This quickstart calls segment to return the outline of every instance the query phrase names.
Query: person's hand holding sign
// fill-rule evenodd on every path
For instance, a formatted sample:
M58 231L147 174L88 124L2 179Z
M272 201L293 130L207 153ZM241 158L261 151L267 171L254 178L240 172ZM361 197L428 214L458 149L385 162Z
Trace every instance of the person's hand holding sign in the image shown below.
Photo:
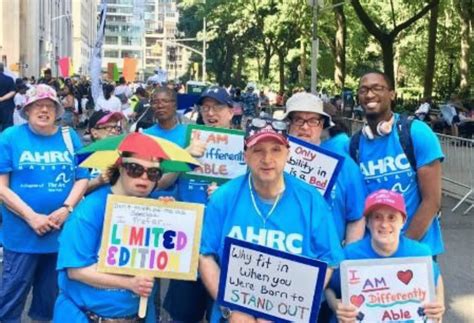
M186 149L193 157L197 157L198 158L203 156L206 150L206 148L207 144L204 142L198 139L192 139L190 144Z
M430 302L432 303L428 303L424 304L424 312L427 318L432 320L434 322L441 322L442 320L443 315L445 311L445 307L444 307L443 303L439 302Z
M228 322L231 323L255 323L258 321L252 316L241 312L235 311L234 310L228 319Z
M338 322L343 323L355 323L357 317L358 311L356 307L352 305L345 305L340 301L342 300L338 300L336 306L335 310L338 321Z
M139 276L135 276L130 278L130 285L129 289L133 292L141 297L143 297L148 298L150 295L152 291L154 282L154 278L152 277Z

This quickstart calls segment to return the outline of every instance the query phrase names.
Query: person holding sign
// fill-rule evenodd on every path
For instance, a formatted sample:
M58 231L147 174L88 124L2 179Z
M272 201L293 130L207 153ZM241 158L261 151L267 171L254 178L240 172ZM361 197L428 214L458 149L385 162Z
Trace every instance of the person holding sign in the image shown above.
M404 198L401 194L392 191L384 190L378 190L367 197L365 204L364 216L367 218L367 226L370 234L361 240L348 245L343 249L347 260L364 259L375 259L405 257L412 257L431 256L431 252L428 246L406 237L402 234L402 229L407 220L407 215ZM340 279L339 272L336 272L331 281L330 286L326 291L326 296L330 307L336 314L338 321L343 323L356 322L359 313L356 306L342 304L340 297ZM444 300L444 292L443 281L437 264L433 261L434 267L436 290L436 302L424 303L424 315L435 322L440 322L445 311Z
M210 298L200 279L196 281L171 280L168 289L164 302L164 307L169 313L173 320L183 322L197 322L202 320L209 302ZM202 93L198 102L203 121L206 126L220 128L230 128L233 115L232 107L233 103L229 94L225 88L215 86L209 88ZM208 180L198 180L180 177L178 181L178 201L207 204L209 195L217 188L216 184L212 183ZM188 151L195 157L201 157L205 151L206 143L196 139L192 140L190 147L203 147L200 149L193 148Z
M289 98L286 104L286 112L284 116L289 122L289 134L316 145L320 145L327 149L345 157L341 170L337 177L336 182L332 189L331 193L326 200L331 208L340 242L348 243L359 240L363 237L365 230L365 220L362 214L364 206L363 202L366 196L365 185L363 181L361 172L355 162L341 151L335 151L331 146L324 146L324 142L321 141L321 135L324 129L327 129L333 125L330 115L324 112L323 107L323 101L313 94L303 92L295 94Z
M229 181L212 194L205 211L203 231L201 244L200 271L203 282L212 297L216 299L218 291L218 284L225 237L232 237L287 252L321 260L328 262L330 267L337 267L342 258L342 254L330 210L321 195L309 185L283 172L289 154L286 122L273 119L255 118L247 123L244 147L245 151L245 160L249 168L249 173ZM214 304L210 322L218 322L223 318L232 322L255 322L257 318L241 312L218 308L218 304ZM333 270L327 269L326 282Z
M59 239L60 243L58 261L60 295L56 301L54 318L55 322L92 322L120 320L120 322L139 322L138 313L140 297L148 297L152 291L154 281L152 277L138 277L101 273L97 271L98 254L101 243L101 238L108 194L113 194L138 197L149 197L161 177L160 161L166 156L161 148L152 149L128 136L120 145L127 147L128 151L120 151L120 156L113 166L108 169L109 183L97 189L91 193L79 204L71 218L66 224L63 232ZM155 321L153 298L149 297L148 310L147 321Z

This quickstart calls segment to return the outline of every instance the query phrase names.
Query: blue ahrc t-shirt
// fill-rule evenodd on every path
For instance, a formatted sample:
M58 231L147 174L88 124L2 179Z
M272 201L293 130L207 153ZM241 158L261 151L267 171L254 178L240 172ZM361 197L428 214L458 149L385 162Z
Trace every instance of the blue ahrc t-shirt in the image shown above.
M322 196L310 185L284 172L285 189L273 212L265 224L256 211L251 199L248 180L249 174L238 177L226 183L213 193L205 211L200 253L204 255L216 255L218 259L222 259L224 239L228 236L287 252L325 261L332 267L337 266L343 258L342 250L334 226L332 214ZM264 217L269 212L273 204L261 200L255 192L254 193L257 205ZM212 322L217 322L220 314L217 304L213 307Z
M67 148L60 127L55 134L48 136L39 135L31 131L28 124L11 127L0 134L0 173L9 175L9 186L19 197L37 213L47 215L61 207L69 194L76 180L88 178L88 170L84 168L79 168ZM59 232L54 230L42 236L37 235L25 221L7 208L3 203L0 210L3 216L4 236L4 245L8 250L25 253L50 253L57 252L58 245L57 240ZM74 130L70 129L70 133L73 145L75 151L79 150L82 145L78 136Z
M394 129L389 135L375 138L374 140L370 140L364 136L361 136L359 150L360 168L364 177L369 194L380 189L389 189L403 194L407 209L408 219L403 231L408 227L421 202L421 194L416 173L412 168L400 144L398 132ZM444 158L439 141L431 129L424 123L418 120L414 120L411 127L411 136L413 143L417 169L427 165L437 160L442 161ZM424 237L419 241L428 244L434 255L442 253L444 248L439 219L434 218ZM395 124L398 119L399 115L395 113Z
M350 144L350 139L346 133L340 133L336 135L325 140L321 142L320 146L338 154L350 156L349 148Z
M156 124L151 127L144 130L143 129L143 133L150 135L168 140L174 143L183 148L185 148L186 142L186 133L187 129L186 125L182 124L176 124L175 128L169 129L164 129L159 126L159 124Z
M185 148L186 142L186 137L187 129L186 125L182 124L176 124L175 128L169 129L164 129L159 126L159 124L156 124L151 127L144 130L143 133L170 141L176 144L182 148ZM168 196L174 197L178 201L178 187L177 183L175 183L163 191ZM180 180L178 178L177 182Z
M365 184L359 168L356 164L350 157L346 155L335 183L330 193L326 198L328 204L334 217L336 229L340 242L345 241L347 223L360 220L363 216L364 205L367 194ZM324 147L329 150L334 151L329 147Z
M178 189L178 196L177 200L179 201L195 203L207 204L208 198L207 190L211 182L207 180L191 179L180 176L177 181Z
M67 268L78 268L87 267L98 262L106 204L108 194L112 194L111 185L104 185L86 196L79 204L66 222L59 238L59 250L57 266L58 273L58 281L61 294L79 308L85 308L101 316L110 317L123 317L135 315L138 311L139 297L129 290L115 288L111 289L100 289L76 280L70 279L67 273ZM55 311L55 317L68 318L68 321L77 322L78 318L70 317L70 313L65 312L65 308L57 304ZM150 296L148 305L153 306L153 297ZM150 309L154 312L154 306Z

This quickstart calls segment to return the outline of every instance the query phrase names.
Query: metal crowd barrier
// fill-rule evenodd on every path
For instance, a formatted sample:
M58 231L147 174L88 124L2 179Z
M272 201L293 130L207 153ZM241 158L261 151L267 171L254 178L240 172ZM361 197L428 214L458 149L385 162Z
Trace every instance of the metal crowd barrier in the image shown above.
M452 213L465 202L470 204L463 214L468 214L474 207L474 140L445 135L437 133L445 158L442 164L443 193L460 200L452 209ZM344 122L351 134L361 129L364 123L363 121L354 119L345 118Z

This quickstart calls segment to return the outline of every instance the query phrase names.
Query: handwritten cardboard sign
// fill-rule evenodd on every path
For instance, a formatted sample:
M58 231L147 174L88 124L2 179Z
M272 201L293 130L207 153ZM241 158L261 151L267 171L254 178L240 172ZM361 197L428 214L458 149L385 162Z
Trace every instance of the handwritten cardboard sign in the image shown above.
M331 191L341 167L344 161L344 157L336 154L325 149L307 142L291 136L289 136L290 148L290 155L285 168L285 171L294 176L317 188L323 196L327 196Z
M231 238L226 238L224 248L217 301L223 306L246 313L257 317L279 322L316 322L322 293L327 264L316 260L283 252L270 248Z
M189 125L187 135L187 144L189 145L192 139L199 139L207 144L204 156L198 159L202 166L197 168L192 172L186 173L186 177L198 179L206 179L220 183L227 181L241 175L245 174L247 167L244 158L244 132L231 129L215 128L197 125Z
M157 200L115 195L109 195L107 199L106 213L99 256L98 270L102 272L133 275L143 275L184 280L196 280L203 213L203 206L198 204L175 202L161 202Z
M341 280L342 302L346 304L352 304L359 309L358 320L364 322L390 322L394 321L401 322L427 322L421 308L424 302L434 301L435 297L432 257L415 257L413 258L398 258L363 260L349 260L341 263Z

